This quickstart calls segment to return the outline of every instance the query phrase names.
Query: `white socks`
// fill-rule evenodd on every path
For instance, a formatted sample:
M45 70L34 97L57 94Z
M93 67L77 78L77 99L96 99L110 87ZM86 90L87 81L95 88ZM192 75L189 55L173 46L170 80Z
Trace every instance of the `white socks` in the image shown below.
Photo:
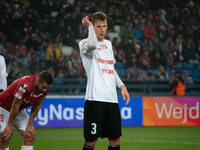
M21 150L33 150L33 146L23 146L22 145Z

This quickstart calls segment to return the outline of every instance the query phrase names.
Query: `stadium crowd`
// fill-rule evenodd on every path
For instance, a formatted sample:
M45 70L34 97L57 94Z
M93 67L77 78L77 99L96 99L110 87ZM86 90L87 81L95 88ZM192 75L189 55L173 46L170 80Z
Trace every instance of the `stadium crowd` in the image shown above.
M184 78L192 77L194 79L200 79L200 18L198 14L198 1L180 0L95 0L0 0L0 54L4 56L7 65L8 79L17 79L25 75L36 74L45 69L49 70L56 79L69 79L85 77L85 72L82 65L77 40L87 37L87 29L81 25L82 18L87 15L91 18L93 12L100 11L107 14L108 22L108 33L106 37L112 41L116 62L124 64L126 71L122 77L128 79L167 79L172 78L173 72L165 71L168 70L178 69L176 63L182 63L196 64L191 73L186 70L182 70ZM112 40L109 33L116 32L114 26L120 26L119 37L114 37ZM65 45L73 48L72 52L68 55L62 52ZM148 70L159 70L155 73Z

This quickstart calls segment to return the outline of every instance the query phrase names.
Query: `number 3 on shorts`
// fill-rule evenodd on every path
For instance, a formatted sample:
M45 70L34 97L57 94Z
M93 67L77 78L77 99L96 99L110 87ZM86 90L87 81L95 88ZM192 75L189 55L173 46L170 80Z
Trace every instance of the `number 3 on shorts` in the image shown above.
M92 134L96 134L96 130L97 124L95 123L91 123L92 128L91 133Z

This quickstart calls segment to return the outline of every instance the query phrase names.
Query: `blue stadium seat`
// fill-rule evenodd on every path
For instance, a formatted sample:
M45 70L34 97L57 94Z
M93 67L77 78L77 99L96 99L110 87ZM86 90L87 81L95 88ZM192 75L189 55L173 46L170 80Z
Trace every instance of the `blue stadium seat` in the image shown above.
M127 72L127 69L115 69L118 74L120 78L124 78Z
M126 67L125 63L121 62L116 62L114 65L115 69L125 69Z
M182 68L182 66L181 62L176 62L175 64L175 68L180 69L178 68Z
M191 69L192 67L191 63L187 62L181 62L181 66L183 66L180 68L185 69Z

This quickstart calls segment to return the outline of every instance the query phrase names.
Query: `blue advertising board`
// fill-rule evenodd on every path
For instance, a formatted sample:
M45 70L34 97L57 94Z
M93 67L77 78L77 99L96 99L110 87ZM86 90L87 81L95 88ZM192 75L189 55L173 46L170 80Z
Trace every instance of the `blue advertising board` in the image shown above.
M81 127L83 126L84 108L84 104L85 98L83 97L47 97L43 102L41 108L36 117L32 125L36 128L50 128L69 127ZM131 100L128 106L125 105L125 102L122 97L119 97L119 103L121 114L122 122L122 126L142 126L142 97L131 97ZM29 113L30 115L31 108L27 108L28 115Z

